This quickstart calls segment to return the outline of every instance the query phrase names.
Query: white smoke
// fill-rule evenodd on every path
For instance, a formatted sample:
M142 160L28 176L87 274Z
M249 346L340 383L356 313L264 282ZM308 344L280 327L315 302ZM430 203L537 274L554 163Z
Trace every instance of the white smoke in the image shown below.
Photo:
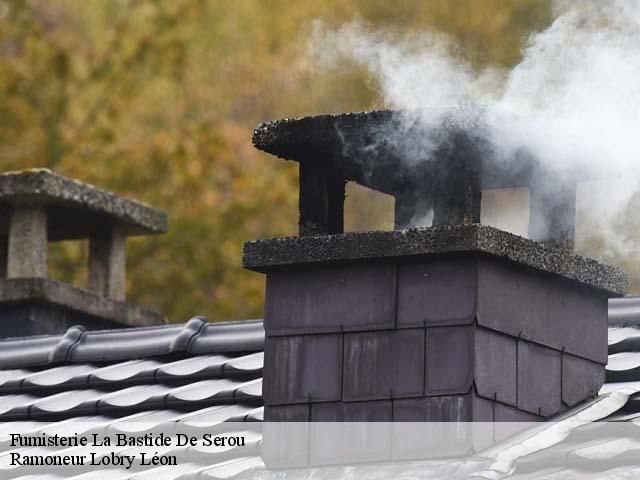
M614 218L626 209L633 194L640 190L640 2L634 0L584 1L555 2L555 19L548 28L529 37L523 47L522 61L509 71L494 66L477 70L462 58L453 40L436 32L406 35L388 31L370 29L359 23L349 23L334 31L316 23L310 42L310 50L317 67L325 72L354 65L365 68L379 92L380 99L387 108L416 109L425 125L433 125L449 107L472 106L459 110L458 121L472 123L479 107L483 113L485 134L507 163L515 161L513 153L525 148L547 169L574 172L586 178L601 178L616 188L606 188L604 196L589 197L589 189L583 188L578 210L583 217L593 211L590 225L595 225L605 233L612 249L626 248L623 240L601 217Z

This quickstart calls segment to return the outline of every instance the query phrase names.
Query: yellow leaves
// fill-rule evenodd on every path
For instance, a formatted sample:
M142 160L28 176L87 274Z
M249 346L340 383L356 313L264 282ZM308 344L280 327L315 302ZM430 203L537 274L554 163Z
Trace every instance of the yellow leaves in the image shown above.
M256 238L295 234L297 226L297 166L254 150L250 140L254 125L266 119L317 113L365 109L377 104L376 89L359 70L321 75L306 56L308 24L319 17L336 26L359 17L377 27L395 27L400 33L434 27L460 38L466 55L507 64L519 55L520 38L546 17L547 0L447 0L390 2L386 0L235 0L123 0L107 2L100 0L27 1L10 21L0 20L0 161L3 169L44 165L48 156L56 159L58 171L169 210L170 234L128 242L129 300L158 306L172 321L182 321L199 312L215 320L260 317L262 309L264 277L241 269L242 241ZM385 196L360 202L355 194L348 213L353 228L389 227L391 205ZM81 250L61 244L52 269L62 275L77 280Z

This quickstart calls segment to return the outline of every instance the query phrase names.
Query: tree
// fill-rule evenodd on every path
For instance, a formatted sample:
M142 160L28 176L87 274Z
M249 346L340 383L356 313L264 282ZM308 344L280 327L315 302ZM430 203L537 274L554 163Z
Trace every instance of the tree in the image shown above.
M549 21L547 0L462 0L458 1L306 0L238 0L234 2L195 0L57 0L16 0L0 3L0 164L3 170L46 165L62 173L169 210L170 234L149 239L132 240L128 258L128 298L134 302L158 306L172 321L183 321L194 314L205 314L214 320L261 317L264 281L261 275L241 270L242 241L296 233L297 212L297 166L255 151L250 142L251 131L259 121L307 114L367 109L378 104L375 86L358 68L329 76L317 73L306 56L305 34L312 20L319 18L334 26L358 18L374 27L395 26L408 32L435 27L458 38L463 54L478 66L487 63L510 65L519 58L522 37ZM86 259L86 246L65 243L54 248L51 264L53 275L82 285L82 264ZM379 210L390 206L384 202L349 202L348 223L355 228L370 228L379 224ZM358 198L369 193L354 188L352 195ZM370 210L358 210L357 203L366 203Z

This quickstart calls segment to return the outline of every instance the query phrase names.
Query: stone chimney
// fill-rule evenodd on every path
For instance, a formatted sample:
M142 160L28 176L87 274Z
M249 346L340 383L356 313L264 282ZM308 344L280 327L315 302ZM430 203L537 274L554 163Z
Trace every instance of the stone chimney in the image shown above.
M167 218L164 212L83 183L67 178L45 169L36 169L0 174L0 312L0 337L6 337L61 333L73 325L80 324L89 329L162 324L166 321L160 313L125 302L125 250L127 236L160 233L167 231ZM84 289L48 278L47 265L48 243L57 241L89 239L88 288Z
M531 186L534 190L541 180L525 175L503 177L482 157L483 151L475 142L449 144L431 171L406 171L393 152L359 148L371 137L365 132L393 116L391 112L325 116L261 124L253 135L257 148L300 162L300 236L247 242L244 251L244 267L266 274L264 395L266 420L289 421L531 421L551 417L597 394L604 380L607 357L607 300L625 294L626 278L622 271L572 253L573 231L566 226L573 221L572 200L563 189L554 208L554 226L543 244L479 224L481 189L499 186ZM436 227L382 232L342 233L344 182L353 181L396 196L396 225L406 223L408 209L434 209ZM545 189L545 203L556 201ZM530 217L537 222L541 214L535 210ZM538 209L537 193L530 208Z

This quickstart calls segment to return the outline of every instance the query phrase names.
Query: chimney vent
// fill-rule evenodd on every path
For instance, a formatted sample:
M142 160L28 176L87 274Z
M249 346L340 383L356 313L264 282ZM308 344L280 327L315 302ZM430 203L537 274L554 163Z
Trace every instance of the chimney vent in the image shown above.
M36 169L0 174L0 209L3 214L0 221L0 303L2 310L0 321L0 337L61 333L74 324L82 324L89 329L106 328L117 326L137 326L164 323L162 315L152 310L125 303L125 245L127 236L160 233L167 231L167 218L164 212L83 183L67 178L45 169ZM50 279L47 273L48 242L89 239L88 290Z
M521 151L510 161L498 157L486 139L474 132L483 132L481 123L474 129L465 129L450 122L446 114L435 136L423 145L426 126L419 121L420 115L415 112L386 110L368 112L286 119L261 124L254 130L253 141L256 148L279 157L296 161L300 163L299 235L333 234L343 232L344 185L348 180L395 197L395 229L411 228L412 220L433 215L433 226L480 223L482 189L528 187L530 194L530 239L573 250L575 230L575 191L581 172L550 171L542 166L529 153ZM453 117L457 114L454 108L449 114ZM437 146L430 142L438 138Z

